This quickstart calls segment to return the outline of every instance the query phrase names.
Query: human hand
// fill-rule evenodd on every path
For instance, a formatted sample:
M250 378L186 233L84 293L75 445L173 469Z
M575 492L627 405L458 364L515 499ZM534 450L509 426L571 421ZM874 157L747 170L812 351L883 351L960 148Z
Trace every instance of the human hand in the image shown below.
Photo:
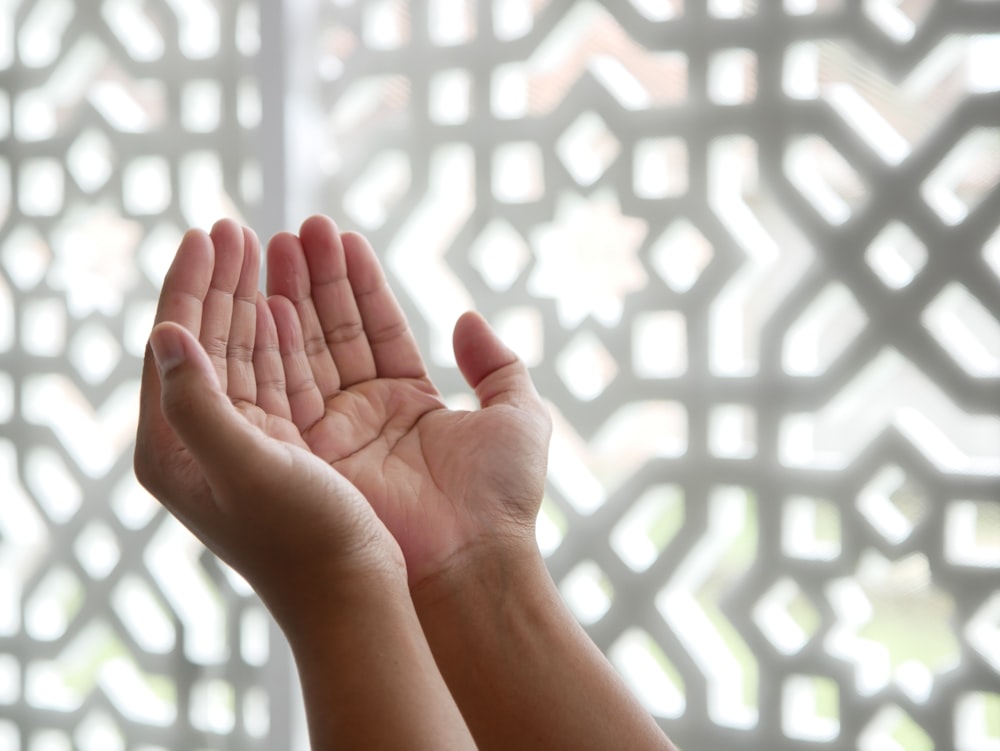
M453 341L458 365L480 401L481 409L472 412L448 410L429 378L410 329L371 247L360 235L339 232L331 220L315 216L303 223L298 237L286 233L273 238L267 253L269 302L278 323L284 367L288 380L290 416L310 450L360 489L403 550L411 588L485 550L518 556L535 550L534 524L543 493L550 420L522 362L503 344L479 315L468 313L457 322ZM295 318L300 327L284 325Z
M311 452L292 419L284 372L277 331L279 324L287 338L302 340L294 316L275 319L257 288L261 253L255 235L231 221L221 221L210 233L188 231L165 278L143 371L135 461L136 477L209 547L249 580L283 625L324 587L327 595L337 583L373 575L404 576L400 550L354 485Z
M338 232L332 221L316 216L303 224L298 235L276 235L268 248L268 287L287 385L289 415L311 452L358 487L398 543L405 559L414 615L434 661L480 749L612 748L670 750L669 743L561 601L535 543L534 524L543 493L550 420L524 366L477 314L466 314L455 324L454 343L457 364L481 403L475 412L448 410L428 376L411 331L370 246L359 235Z

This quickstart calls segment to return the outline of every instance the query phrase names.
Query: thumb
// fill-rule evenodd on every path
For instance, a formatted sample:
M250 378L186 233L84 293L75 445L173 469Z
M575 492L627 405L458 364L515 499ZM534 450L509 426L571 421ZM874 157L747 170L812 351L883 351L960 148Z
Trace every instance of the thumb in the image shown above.
M254 466L252 458L259 448L259 438L254 435L254 430L237 412L221 387L216 372L202 346L187 329L173 322L164 322L155 326L150 336L150 344L160 376L161 410L167 422L201 466L207 477L216 474L230 474L233 467Z
M521 408L544 409L525 365L511 349L504 344L482 316L474 312L466 312L456 323L453 338L453 345L457 363L467 383L474 389L482 407L498 404L506 404Z

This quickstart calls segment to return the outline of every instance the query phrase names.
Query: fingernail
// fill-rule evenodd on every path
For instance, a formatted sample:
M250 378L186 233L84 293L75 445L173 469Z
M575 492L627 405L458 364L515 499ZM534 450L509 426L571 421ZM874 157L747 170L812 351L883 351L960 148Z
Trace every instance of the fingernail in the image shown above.
M163 376L185 360L184 344L181 337L180 332L171 327L157 327L152 333L150 339L150 345L160 372Z

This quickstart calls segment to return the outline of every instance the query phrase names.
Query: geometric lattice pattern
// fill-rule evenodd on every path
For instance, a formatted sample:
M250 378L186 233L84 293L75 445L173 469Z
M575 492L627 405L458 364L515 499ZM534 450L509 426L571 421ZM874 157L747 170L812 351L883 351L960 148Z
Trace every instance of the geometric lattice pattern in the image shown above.
M762 748L988 749L1000 739L1000 2L797 0L762 3L741 0L408 2L317 2L299 22L312 41L302 46L292 95L303 117L292 123L297 210L321 210L368 234L383 256L448 390L464 392L450 361L450 328L460 311L476 306L527 360L555 418L549 488L538 530L551 570L572 608L675 740L685 749Z
M470 399L451 359L450 328L462 310L479 308L529 364L556 421L539 541L567 603L681 748L995 749L1000 740L1000 3L996 0L429 0L300 0L286 5L282 22L260 22L269 5L248 0L9 0L0 10L0 750L288 748L286 661L259 601L134 484L130 461L138 367L162 275L183 229L229 214L251 222L275 214L262 161L283 161L287 228L318 210L373 240L430 359L436 383L460 405ZM262 140L261 119L284 106L287 140ZM276 71L279 101L266 97Z
M271 749L288 747L287 666L265 611L244 582L216 561L137 484L131 471L139 369L162 277L185 228L208 225L219 216L253 215L260 190L259 170L251 149L261 115L260 95L250 65L260 46L255 3L10 0L0 3L0 614L0 750Z

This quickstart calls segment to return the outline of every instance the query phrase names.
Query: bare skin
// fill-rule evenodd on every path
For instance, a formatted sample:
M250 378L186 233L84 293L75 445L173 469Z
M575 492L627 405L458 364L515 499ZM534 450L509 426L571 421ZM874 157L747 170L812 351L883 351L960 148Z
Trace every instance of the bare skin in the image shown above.
M370 246L360 235L339 232L331 220L316 216L303 224L299 236L279 235L268 251L268 290L277 319L287 300L300 319L304 342L283 341L285 361L304 375L294 389L297 401L291 416L311 450L358 487L397 541L405 559L413 601L438 665L481 748L670 749L667 739L563 605L535 543L534 526L544 490L550 419L524 365L476 313L459 318L453 335L457 365L481 404L472 412L448 410L430 380L411 331Z
M311 611L306 598L287 597L285 590L308 592L313 580L299 584L296 572L257 564L286 554L337 580L367 555L403 565L415 613L437 665L478 745L482 749L671 749L667 739L564 607L535 544L534 526L544 488L550 419L524 365L477 314L467 313L455 324L454 345L458 366L480 402L480 410L449 411L429 378L412 333L369 244L359 235L339 232L331 220L315 216L303 224L298 235L280 234L271 241L267 254L268 300L254 299L254 337L246 334L251 294L232 270L187 280L187 264L176 264L180 294L165 297L158 320L175 322L201 337L229 402L247 429L282 445L280 462L311 480L308 500L291 503L277 494L285 484L275 481L275 502L254 536L214 510L226 503L214 489L215 477L195 460L156 411L161 401L170 415L169 399L160 399L155 374L146 377L136 470L145 467L147 484L214 549L246 575L282 622L292 624ZM235 450L210 460L223 475L246 467L245 453ZM262 546L272 548L267 556L250 555Z
M248 579L274 614L288 638L299 667L313 748L383 748L470 749L476 746L437 669L408 594L405 564L401 550L357 488L312 452L291 415L296 393L288 390L278 333L280 324L289 342L302 339L295 314L275 317L257 290L260 254L255 236L231 222L218 222L210 235L192 230L185 237L165 281L144 369L135 465L138 478L208 546Z

